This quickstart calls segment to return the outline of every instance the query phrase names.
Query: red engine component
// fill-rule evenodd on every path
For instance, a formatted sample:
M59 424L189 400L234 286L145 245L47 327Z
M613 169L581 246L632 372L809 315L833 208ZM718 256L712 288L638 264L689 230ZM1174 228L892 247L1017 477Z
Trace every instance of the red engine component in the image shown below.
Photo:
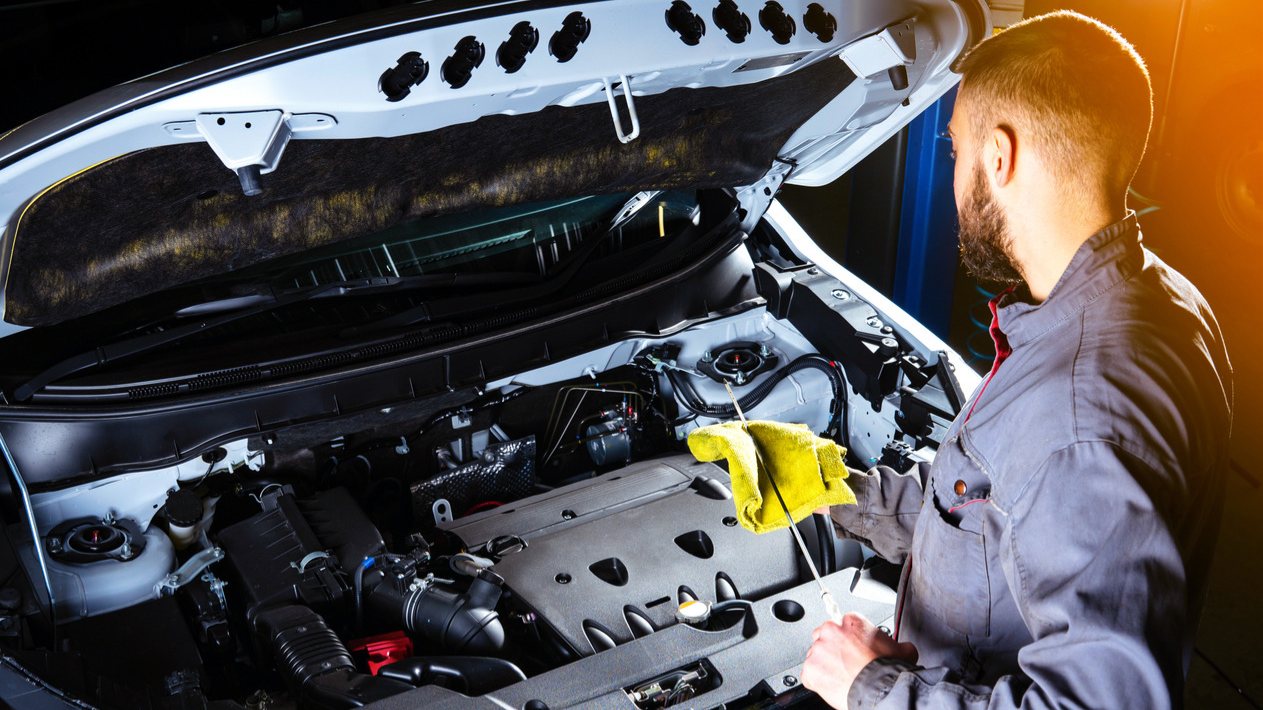
M356 660L365 663L370 673L376 675L381 667L411 657L413 653L413 644L403 631L396 631L353 641L349 645L349 650L356 656Z

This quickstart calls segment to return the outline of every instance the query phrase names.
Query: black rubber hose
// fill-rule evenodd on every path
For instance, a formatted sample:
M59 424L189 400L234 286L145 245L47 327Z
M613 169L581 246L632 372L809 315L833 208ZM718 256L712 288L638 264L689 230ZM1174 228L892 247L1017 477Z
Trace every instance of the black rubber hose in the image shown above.
M489 570L483 570L471 583L467 592L462 594L444 584L434 584L415 590L401 589L387 580L373 585L371 579L365 600L369 608L384 620L400 623L410 632L424 636L439 647L458 654L494 656L503 650L505 639L504 627L495 608L502 592L503 579Z
M373 558L367 558L357 565L354 575L354 585L355 627L357 632L362 632L363 626L363 577L366 570L372 563Z
M847 381L841 367L818 355L804 355L770 376L745 396L737 399L743 412L753 408L763 401L779 383L791 374L806 369L818 369L829 377L833 399L830 409L831 415L825 431L830 429L840 416L842 441L849 449L849 403L846 395ZM730 419L737 416L735 407L731 404L712 405L703 401L689 382L676 377L672 370L665 371L677 394L677 401L694 414L719 419Z
M410 684L398 680L357 673L351 655L339 638L328 626L322 617L307 607L294 605L261 611L254 618L255 627L271 648L278 670L290 688L302 701L303 706L331 710L345 710L361 707L413 688Z

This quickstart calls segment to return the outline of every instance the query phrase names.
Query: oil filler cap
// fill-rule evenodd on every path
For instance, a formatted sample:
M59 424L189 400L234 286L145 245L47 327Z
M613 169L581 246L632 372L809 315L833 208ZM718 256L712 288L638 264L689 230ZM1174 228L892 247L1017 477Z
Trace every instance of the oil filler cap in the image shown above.
M696 600L688 600L681 604L676 611L675 616L679 622L697 626L705 624L709 619L711 612L711 605L707 602Z

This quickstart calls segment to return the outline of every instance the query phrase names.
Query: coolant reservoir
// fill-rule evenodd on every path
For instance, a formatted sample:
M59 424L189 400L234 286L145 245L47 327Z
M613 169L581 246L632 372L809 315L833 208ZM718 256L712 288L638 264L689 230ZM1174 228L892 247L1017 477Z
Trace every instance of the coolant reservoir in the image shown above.
M168 522L168 533L176 550L182 550L189 546L197 537L204 510L202 498L190 489L176 489L169 494L164 508Z

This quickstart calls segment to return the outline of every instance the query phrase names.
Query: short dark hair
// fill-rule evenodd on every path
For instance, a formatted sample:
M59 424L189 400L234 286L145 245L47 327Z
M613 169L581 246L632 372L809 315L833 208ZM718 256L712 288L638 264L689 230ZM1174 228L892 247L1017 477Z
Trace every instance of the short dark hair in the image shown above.
M994 127L1009 126L1032 146L1073 192L1086 197L1119 194L1127 189L1143 157L1152 117L1152 95L1148 73L1142 58L1117 31L1094 19L1071 11L1060 11L1027 19L979 43L963 58L958 67L963 76L959 94L969 110L971 127L980 143Z

